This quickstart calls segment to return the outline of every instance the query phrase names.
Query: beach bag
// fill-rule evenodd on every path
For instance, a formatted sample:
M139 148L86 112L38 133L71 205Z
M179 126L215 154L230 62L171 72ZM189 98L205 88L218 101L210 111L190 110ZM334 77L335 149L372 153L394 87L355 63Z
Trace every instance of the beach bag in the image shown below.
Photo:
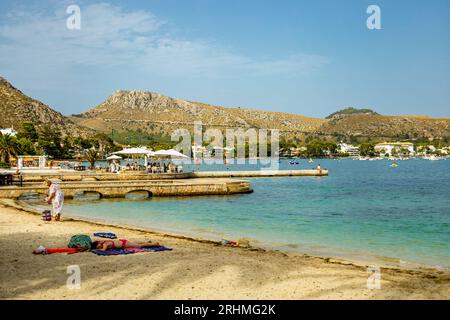
M52 215L51 217L51 212L50 210L46 210L42 212L42 220L45 221L51 221Z
M83 250L90 250L91 248L92 241L90 237L88 235L78 234L80 235L76 235L72 236L68 244L68 248L77 248Z

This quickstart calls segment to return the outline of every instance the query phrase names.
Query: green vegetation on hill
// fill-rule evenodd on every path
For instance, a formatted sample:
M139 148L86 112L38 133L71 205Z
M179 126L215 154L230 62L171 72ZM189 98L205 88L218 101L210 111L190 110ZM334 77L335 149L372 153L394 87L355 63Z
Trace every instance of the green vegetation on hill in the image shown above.
M363 114L380 115L374 111L373 110L364 108L360 109L355 108L351 107L349 107L335 112L326 117L326 119L331 119L337 116L344 116L360 114Z
M153 134L145 132L140 129L135 130L127 130L119 132L111 129L111 132L108 136L115 142L122 145L137 146L147 146L155 150L162 149L169 149L175 146L176 142L171 141L171 137L166 135L160 134Z

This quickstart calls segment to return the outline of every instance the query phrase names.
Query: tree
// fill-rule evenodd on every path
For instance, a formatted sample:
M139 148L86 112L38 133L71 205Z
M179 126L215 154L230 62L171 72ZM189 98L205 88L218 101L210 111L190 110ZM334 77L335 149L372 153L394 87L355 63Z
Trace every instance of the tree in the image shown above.
M116 151L116 147L113 140L107 135L103 133L97 133L91 141L92 145L96 148L97 148L100 155L102 157L111 152Z
M307 156L312 157L320 157L324 155L323 152L323 147L321 142L317 140L312 140L314 141L309 142L306 147L307 148L306 152Z
M80 137L76 137L73 142L73 145L77 151L81 151L92 148L93 146L91 140L82 138Z
M314 140L310 142L309 142L306 147L307 148L306 152L307 156L312 157L322 157L326 155L331 155L336 153L337 147L336 143L332 142L322 141L318 140Z
M39 136L38 143L39 147L41 148L43 152L52 157L57 158L63 154L61 144L61 135L59 131L53 129L49 126L45 126Z
M28 139L33 143L38 141L39 136L37 131L33 123L31 122L25 122L22 124L22 128L19 130L17 138L18 136L19 140L20 138L24 138Z
M375 148L375 143L367 142L366 143L362 143L359 148L361 157L362 156L374 156L376 155Z
M85 159L90 163L90 167L92 170L95 166L95 162L99 160L100 158L99 152L95 149L89 149L85 155Z
M409 156L410 152L409 149L405 148L401 148L400 150L400 154L403 156Z
M4 134L0 133L0 162L2 162L10 164L10 161L12 157L17 157L17 156L20 151L16 138L15 138L9 134Z
M36 155L36 151L35 147L33 143L30 139L23 137L18 139L17 138L17 143L22 154L25 155Z

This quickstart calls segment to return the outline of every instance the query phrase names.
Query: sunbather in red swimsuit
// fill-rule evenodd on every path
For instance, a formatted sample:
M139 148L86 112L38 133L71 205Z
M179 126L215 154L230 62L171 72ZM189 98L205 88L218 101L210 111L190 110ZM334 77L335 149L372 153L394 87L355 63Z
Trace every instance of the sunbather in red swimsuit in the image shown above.
M110 248L116 248L114 240L105 240L103 241L98 241L97 244L97 248L103 248L104 244L108 243L112 243L111 244ZM126 248L126 243L127 245L128 240L124 239L120 239L119 240L121 243L120 249L121 248L123 249ZM108 245L107 249L109 247Z
M118 239L119 242L120 240L121 245L118 245L117 249L118 248L122 249L129 248L135 248L148 247L159 246L159 243L145 242L134 242L124 239ZM116 248L116 245L114 240L105 240L101 241L97 241L97 247L96 245L97 250L106 250L109 248Z

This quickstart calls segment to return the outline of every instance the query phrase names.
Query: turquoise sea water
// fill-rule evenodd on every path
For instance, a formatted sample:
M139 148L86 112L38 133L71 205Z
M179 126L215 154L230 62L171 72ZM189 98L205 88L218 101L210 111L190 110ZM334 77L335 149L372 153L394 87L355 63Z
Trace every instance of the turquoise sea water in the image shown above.
M329 177L304 177L258 178L249 179L254 190L252 194L225 196L155 198L144 201L115 200L79 201L66 201L65 210L73 215L182 234L214 239L228 239L249 238L252 244L286 250L292 250L321 255L341 257L359 260L381 260L387 263L415 263L450 268L450 160L432 161L414 159L400 162L397 168L390 167L391 161L317 160L312 165L302 158L297 165L290 165L288 160L281 160L281 169L295 169L310 168L320 163L322 167L330 170ZM201 170L227 170L223 165L202 166ZM251 170L256 166L229 166L230 170L242 169Z

